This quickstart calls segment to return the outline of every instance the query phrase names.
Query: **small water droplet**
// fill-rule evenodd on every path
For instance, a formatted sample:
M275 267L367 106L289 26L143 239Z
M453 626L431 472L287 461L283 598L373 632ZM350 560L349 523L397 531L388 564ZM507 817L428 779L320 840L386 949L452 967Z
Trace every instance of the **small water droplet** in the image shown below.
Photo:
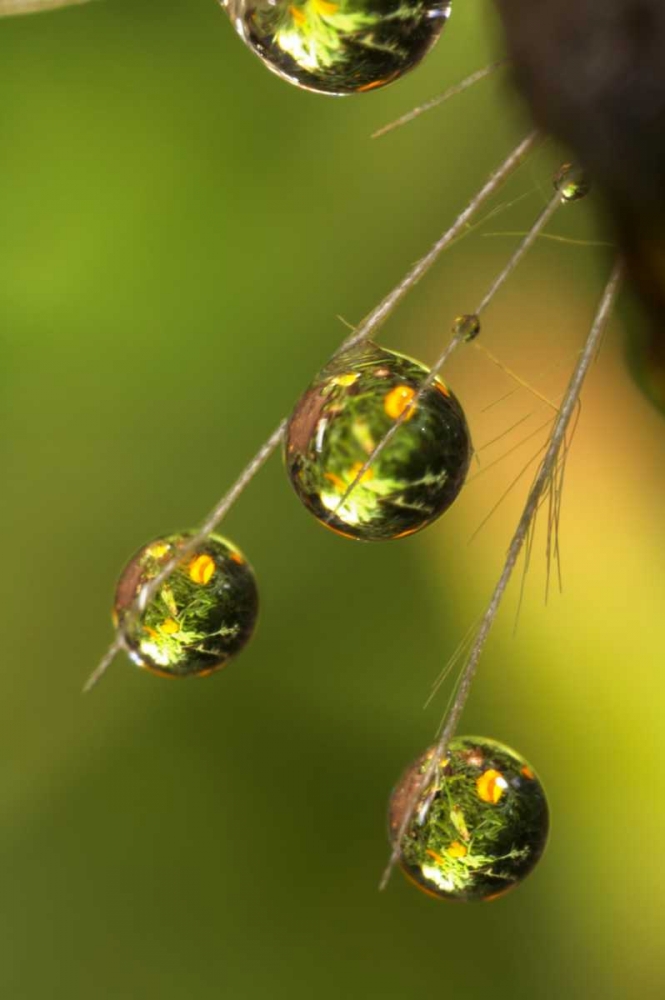
M591 184L585 172L577 165L570 163L564 163L555 173L553 179L553 185L555 189L561 196L562 201L573 202L580 200L588 194L591 188Z
M481 328L479 317L475 314L463 314L456 317L452 330L455 337L460 337L469 342L473 340L479 335Z

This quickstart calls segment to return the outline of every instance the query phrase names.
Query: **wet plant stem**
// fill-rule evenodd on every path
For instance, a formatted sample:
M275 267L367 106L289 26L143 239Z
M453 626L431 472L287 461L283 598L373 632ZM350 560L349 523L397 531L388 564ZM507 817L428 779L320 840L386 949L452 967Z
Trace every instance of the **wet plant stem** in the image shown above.
M538 141L539 133L535 131L523 139L491 175L451 225L424 256L410 269L404 277L342 344L335 354L341 354L371 337L407 294L433 265L446 248L463 232L475 214L522 162ZM164 566L158 575L144 587L125 618L125 627L129 628L142 613L159 588L182 560L192 553L211 532L215 530L244 490L283 440L288 418L284 418L245 468L231 488L219 501L199 528ZM104 675L117 654L126 646L123 637L120 632L84 685L84 693L90 691ZM441 368L447 355L437 362Z
M425 793L447 751L449 743L455 732L468 698L481 655L525 541L529 535L536 514L542 500L551 485L567 430L576 409L582 387L592 361L596 356L601 339L621 282L622 264L618 261L603 293L589 333L570 380L561 406L551 432L545 456L532 485L523 511L509 546L502 571L480 623L461 672L454 699L448 712L430 762L420 781L410 795L394 840L393 850L380 882L380 889L385 888L393 868L400 858L402 841L413 820L417 804Z

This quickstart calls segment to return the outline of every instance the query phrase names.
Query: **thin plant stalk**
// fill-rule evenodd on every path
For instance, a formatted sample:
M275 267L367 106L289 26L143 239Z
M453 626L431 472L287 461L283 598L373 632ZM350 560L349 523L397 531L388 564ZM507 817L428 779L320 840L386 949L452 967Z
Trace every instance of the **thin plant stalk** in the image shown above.
M465 340L464 330L456 331L413 396L368 457L344 492L330 516L334 516L339 511L370 468L392 439L404 422L408 420L452 354ZM514 271L562 202L561 195L557 192L537 217L528 233L520 243L505 266L492 283L473 314L478 317L488 306L508 278Z
M130 624L133 617L138 617L171 573L175 570L179 563L194 551L216 528L248 485L278 446L283 438L287 420L283 419L232 486L223 496L211 511L195 534L179 547L174 557L167 561L157 575L144 586L128 612ZM122 632L118 631L116 638L84 685L83 692L87 693L96 685L113 661L115 657L125 646Z
M555 193L537 218L529 231L525 236L503 269L495 279L476 309L474 315L479 316L489 305L503 285L512 274L548 223L554 213L560 206L562 202L562 198L559 192Z
M441 254L465 229L471 219L481 207L502 185L505 181L517 168L536 144L540 137L538 131L534 131L521 141L497 169L490 175L485 183L458 216L453 224L369 315L355 332L343 342L338 353L350 349L373 335L380 326L391 314L399 303L429 270Z
M475 214L522 162L537 142L539 135L535 130L521 141L503 162L491 175L454 222L431 248L407 273L395 287L341 345L336 354L340 354L372 336L406 295L433 265L441 254L463 231ZM160 573L143 588L129 611L129 616L139 617L155 593L182 560L196 548L216 528L243 491L283 440L288 418L284 418L243 471L234 484L213 509L196 532L178 550L175 556L165 564ZM125 646L123 636L119 633L85 684L82 691L89 692L105 673L115 657Z
M415 108L379 129L372 134L373 139L381 137L419 117L423 114L439 106L455 96L463 92L482 80L493 74L507 63L507 58L494 62L474 72L461 81L448 88L442 93Z
M71 6L79 5L89 2L89 0L0 0L0 17L36 13Z
M622 274L622 265L619 261L615 267L603 293L589 333L570 380L558 415L553 426L545 456L534 480L521 516L509 546L502 571L492 594L461 672L454 699L445 719L430 762L408 800L396 835L388 864L381 879L380 888L385 888L393 868L400 858L402 841L412 821L417 804L432 780L437 768L445 757L449 743L455 732L468 698L480 658L524 543L531 532L535 516L557 470L560 454L571 419L576 411L582 387L591 363L595 356L619 288Z

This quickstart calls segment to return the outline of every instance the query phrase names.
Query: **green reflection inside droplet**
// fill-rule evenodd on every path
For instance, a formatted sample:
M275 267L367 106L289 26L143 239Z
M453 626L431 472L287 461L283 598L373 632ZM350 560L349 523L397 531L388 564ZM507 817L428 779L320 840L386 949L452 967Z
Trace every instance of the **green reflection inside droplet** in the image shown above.
M449 0L392 0L309 0L244 2L233 0L225 6L236 29L246 43L270 69L290 81L307 89L339 95L365 91L386 85L417 65L437 39L450 12Z

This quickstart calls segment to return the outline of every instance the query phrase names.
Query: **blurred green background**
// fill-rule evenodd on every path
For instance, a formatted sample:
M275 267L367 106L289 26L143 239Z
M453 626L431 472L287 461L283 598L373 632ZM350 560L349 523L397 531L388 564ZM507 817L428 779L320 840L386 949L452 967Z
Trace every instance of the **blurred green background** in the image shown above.
M376 892L386 856L385 811L389 790L404 766L431 741L445 705L445 692L423 713L428 688L489 597L529 482L529 469L472 544L469 538L540 445L547 406L514 385L478 348L459 352L448 375L467 412L481 461L456 507L428 532L393 545L359 546L323 530L299 507L276 458L254 483L223 526L257 568L262 600L260 627L250 647L222 674L192 683L160 681L119 659L98 689L83 699L80 686L111 638L109 610L115 578L131 553L151 537L199 522L346 333L337 316L356 324L428 247L529 125L499 76L398 133L372 142L370 132L488 61L501 47L488 0L458 3L440 44L419 70L391 89L337 101L300 92L268 73L242 45L214 0L102 0L87 7L0 22L0 383L3 527L0 801L0 996L19 1000L406 997L585 998L663 995L663 699L665 426L626 376L616 320L590 378L568 466L561 531L565 591L544 605L544 531L536 539L517 632L514 584L483 661L461 729L513 744L538 769L549 791L553 822L549 852L524 886L493 904L465 907L431 901L395 874L387 893ZM482 341L499 359L553 398L563 389L610 265L591 203L563 209L541 241L486 314ZM470 311L547 197L558 152L546 147L509 184L493 206L506 209L450 251L383 330L382 342L430 361L436 356L458 311Z

